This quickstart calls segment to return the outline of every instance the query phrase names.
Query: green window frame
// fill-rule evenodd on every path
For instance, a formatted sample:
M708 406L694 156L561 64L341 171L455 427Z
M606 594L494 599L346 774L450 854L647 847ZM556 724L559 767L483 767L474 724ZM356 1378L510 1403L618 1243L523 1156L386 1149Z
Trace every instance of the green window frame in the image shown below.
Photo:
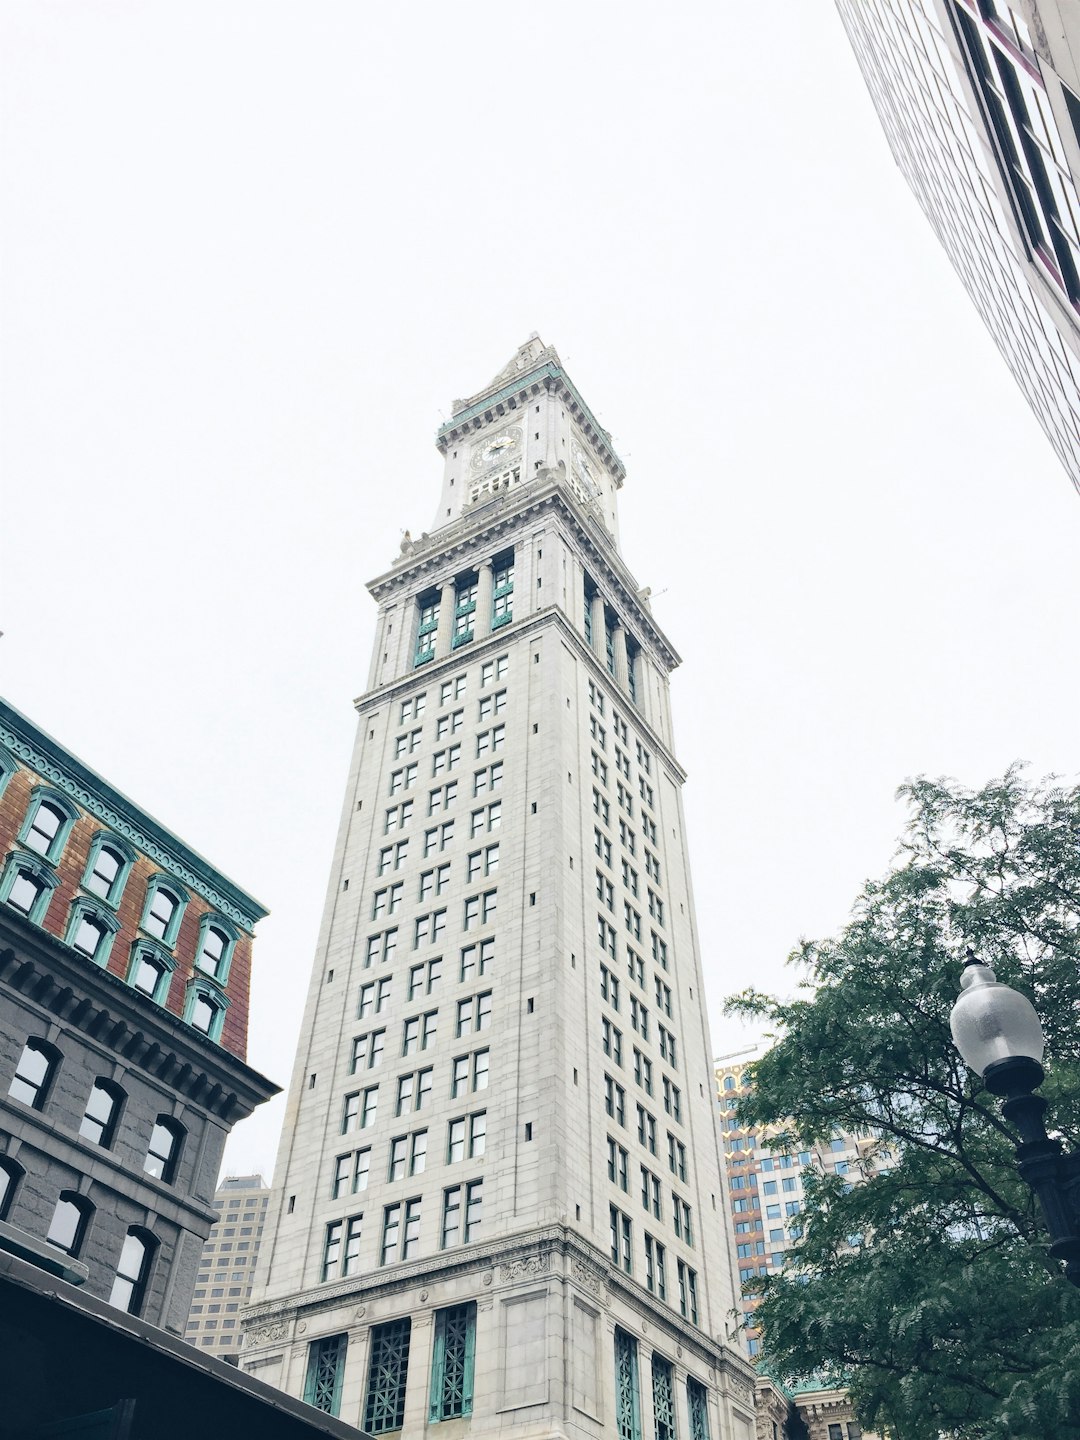
M219 1042L229 999L212 982L194 977L188 982L183 1016L185 1022L212 1041ZM200 1022L204 1013L203 1007L209 1007L211 1013L208 1024L204 1027Z
M469 1416L472 1412L475 1351L476 1303L468 1303L436 1311L431 1379L429 1419L434 1422Z
M227 984L232 961L238 938L235 928L216 912L207 912L201 917L195 954L195 968L222 986ZM221 939L220 951L215 955L214 933Z
M614 1336L616 1396L616 1429L620 1440L641 1440L642 1433L638 1376L637 1342L631 1335L616 1326Z
M62 853L77 817L77 812L70 802L59 792L49 786L38 785L31 791L29 804L18 838L19 843L48 863L54 864ZM46 837L37 824L42 807L49 809L57 818L56 830Z
M427 592L417 598L418 621L416 643L414 653L414 668L434 659L440 609L439 592Z
M114 939L121 926L115 915L99 902L78 896L72 903L64 941L84 958L101 967L106 967ZM99 929L99 939L92 952L76 942L86 938L82 935L84 923Z
M336 1417L339 1411L348 1339L347 1334L337 1334L311 1342L308 1351L308 1363L303 1395L304 1402L316 1409Z
M371 1327L370 1336L370 1356L363 1428L370 1436L400 1429L403 1423L411 1336L411 1320L405 1318Z
M176 962L175 958L162 946L150 940L139 940L133 944L125 982L159 1005L166 1003ZM144 962L160 971L152 992L137 985Z
M103 903L115 908L121 898L134 862L134 854L127 845L120 841L110 831L99 831L92 839L82 880L82 887ZM110 851L120 863L113 878L109 881L104 871L101 876L96 875L97 867L103 851Z
M651 1365L652 1375L654 1433L655 1440L677 1440L676 1426L674 1372L671 1363L654 1352Z
M12 776L16 773L19 767L15 759L10 754L5 747L0 746L0 796L2 794Z
M187 892L168 876L158 872L148 880L140 927L166 947L171 949L175 945L183 915L189 900ZM149 922L154 918L152 912L156 898L161 890L175 898L176 904L162 934L157 934Z
M708 1413L708 1393L706 1387L699 1381L692 1377L688 1377L686 1384L688 1410L691 1440L710 1440Z
M491 629L496 630L511 622L513 607L514 575L514 551L493 559L493 579Z
M53 894L59 883L59 878L48 864L33 852L14 851L7 859L0 881L0 905L7 905L33 923L41 926ZM22 906L20 893L17 900L12 898L12 892L21 875L27 877L36 890L35 897L27 909Z

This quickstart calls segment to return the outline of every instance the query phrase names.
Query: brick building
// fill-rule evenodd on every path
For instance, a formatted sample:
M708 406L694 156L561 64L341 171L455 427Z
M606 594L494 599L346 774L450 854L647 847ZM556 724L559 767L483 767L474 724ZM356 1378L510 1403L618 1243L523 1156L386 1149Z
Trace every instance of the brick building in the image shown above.
M13 708L0 701L0 1246L169 1331L183 1333L202 1247L215 1215L212 1200L224 1143L231 1127L277 1089L245 1064L252 928L266 912L256 901Z

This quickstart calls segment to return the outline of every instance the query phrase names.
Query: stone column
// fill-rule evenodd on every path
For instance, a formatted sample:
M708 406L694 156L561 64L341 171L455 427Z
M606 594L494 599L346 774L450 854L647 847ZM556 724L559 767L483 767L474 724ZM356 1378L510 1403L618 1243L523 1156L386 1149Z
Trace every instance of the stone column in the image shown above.
M592 647L600 657L602 662L606 664L606 631L603 598L595 591L590 602L591 608Z
M620 622L616 621L613 633L615 668L615 679L620 688L627 692L628 689L628 657L625 631Z
M492 617L493 585L493 567L491 559L480 563L478 577L477 607L474 613L474 635L477 640L490 633Z
M450 654L453 630L456 589L453 579L444 582L441 588L439 614L436 636L436 659L444 659Z

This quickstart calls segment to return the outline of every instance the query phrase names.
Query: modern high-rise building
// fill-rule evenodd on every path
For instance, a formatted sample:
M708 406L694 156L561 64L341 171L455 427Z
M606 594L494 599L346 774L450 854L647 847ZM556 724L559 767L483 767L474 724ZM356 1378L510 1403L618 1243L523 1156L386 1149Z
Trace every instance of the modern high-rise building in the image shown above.
M652 1440L748 1440L754 1433L752 1372L726 1337L735 1300L715 1119L714 1083L669 697L669 674L679 660L618 551L617 503L625 469L555 352L533 337L483 391L458 403L437 437L445 468L434 524L368 587L380 608L367 692L356 702L359 724L241 1362L246 1370L374 1434L451 1423L459 1430Z
M261 1174L229 1176L220 1182L212 1204L218 1215L203 1248L185 1334L187 1341L221 1358L236 1358L241 1340L240 1312L250 1300L257 1258L263 1235L270 1190Z
M1080 487L1080 160L1080 9L1070 0L896 0L837 0L837 6L895 159L1075 486Z

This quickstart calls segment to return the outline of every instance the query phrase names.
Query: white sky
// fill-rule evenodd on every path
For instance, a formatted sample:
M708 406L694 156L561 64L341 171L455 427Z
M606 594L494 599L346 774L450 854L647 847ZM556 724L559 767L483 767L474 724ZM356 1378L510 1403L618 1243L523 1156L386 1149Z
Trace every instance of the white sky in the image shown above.
M1017 757L1065 774L1075 769L1079 502L894 167L832 6L825 0L706 3L424 4L7 0L0 4L3 109L3 579L0 689L16 705L272 908L258 932L250 1062L285 1086L307 983L375 611L363 583L389 566L402 531L431 525L442 471L432 438L454 398L483 387L533 329L553 345L629 467L620 505L624 555L685 663L672 682L716 1051L748 1038L721 1014L722 997L748 983L785 988L784 958L799 936L838 928L865 877L887 867L902 820L893 790L916 771L982 782ZM236 1131L228 1168L272 1170L281 1100Z

